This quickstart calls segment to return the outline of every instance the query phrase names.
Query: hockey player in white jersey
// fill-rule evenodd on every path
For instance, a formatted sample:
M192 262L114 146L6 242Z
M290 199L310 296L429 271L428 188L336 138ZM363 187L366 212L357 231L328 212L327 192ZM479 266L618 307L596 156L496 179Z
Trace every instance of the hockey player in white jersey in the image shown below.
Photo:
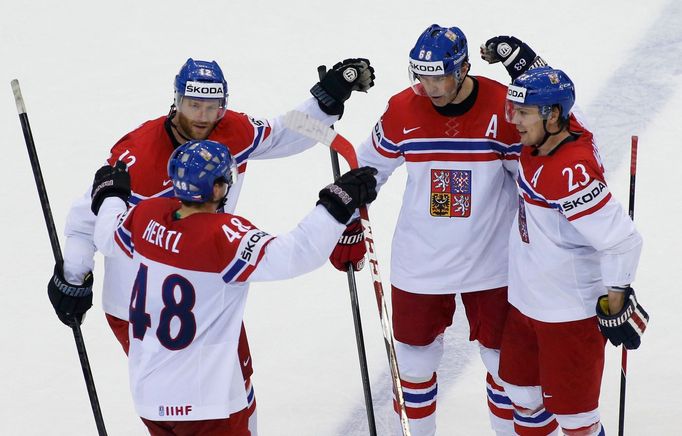
M437 371L444 352L443 333L452 323L455 307L455 294L461 295L470 329L469 340L478 342L482 359L487 369L485 390L479 404L487 403L491 425L498 435L513 435L512 407L497 374L502 329L508 308L507 287L508 236L516 206L515 176L520 148L518 132L503 118L506 86L484 77L471 75L466 37L459 28L432 25L421 34L409 54L409 70L412 86L393 96L372 134L358 149L359 162L378 168L378 185L382 186L395 169L404 164L408 175L402 205L394 233L391 255L392 317L398 363L412 434L416 436L436 434ZM364 243L360 240L348 243L353 232L361 232L359 224L352 222L331 258L334 265L345 272L348 262L356 266L364 253ZM543 62L527 45L517 40L507 55L510 65L522 65L510 72L517 74ZM445 411L454 420L467 411ZM556 427L556 423L550 419L547 425Z
M633 223L609 191L593 136L571 112L575 99L575 86L563 71L545 67L529 71L519 77L508 87L506 116L516 127L523 143L518 170L518 213L510 235L509 300L511 304L502 339L499 374L514 405L516 421L525 424L542 421L549 412L554 413L564 434L572 436L604 435L598 404L604 361L605 338L629 349L638 348L649 317L639 304L631 287L640 255L642 240ZM519 435L546 434L518 426Z
M190 59L184 64L175 78L174 87L175 98L169 114L146 122L124 136L112 147L108 162L113 165L120 160L127 164L131 178L132 194L130 200L133 205L144 199L173 196L173 191L167 176L166 164L172 151L190 139L211 139L226 144L236 160L240 174L244 175L249 160L278 158L298 153L314 146L314 141L283 128L279 117L269 120L255 118L228 108L228 85L220 66L215 62ZM48 287L48 294L58 316L64 323L79 322L92 303L92 273L95 249L92 238L95 218L90 209L90 193L74 202L67 218L65 233L64 265L56 265ZM309 98L297 108L330 125L343 113L344 103L353 91L367 91L374 83L373 69L367 59L347 59L334 65L312 89L314 98ZM105 258L105 271L103 283L102 304L107 320L126 353L129 345L128 328L128 305L130 298L130 284L136 276L127 259ZM250 380L253 370L246 334L242 328L239 351L246 390L252 400L249 404L255 422L255 398ZM231 188L231 196L225 207L225 212L234 212L243 178ZM62 289L74 289L70 294L65 294Z
M350 171L320 191L318 204L291 232L278 236L268 234L243 217L217 212L229 198L232 188L238 181L236 161L225 146L213 141L189 141L174 151L168 163L168 172L177 198L158 198L145 200L128 210L124 200L130 192L130 179L122 163L102 167L96 174L92 192L92 210L96 215L95 242L98 249L107 256L129 256L136 270L129 306L130 335L129 368L131 389L136 409L152 435L205 435L250 436L245 409L247 403L237 350L249 282L279 280L304 274L322 265L332 250L352 213L376 197L376 170L366 167Z

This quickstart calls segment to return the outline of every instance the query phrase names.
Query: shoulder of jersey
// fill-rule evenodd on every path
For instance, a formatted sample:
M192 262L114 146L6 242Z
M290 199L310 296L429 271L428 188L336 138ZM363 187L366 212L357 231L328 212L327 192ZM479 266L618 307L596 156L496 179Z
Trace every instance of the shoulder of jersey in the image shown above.
M111 149L111 157L117 158L128 150L129 153L138 156L144 153L147 144L151 142L158 142L160 138L165 138L170 145L170 138L168 138L165 130L164 123L167 117L162 115L161 117L151 120L145 122L121 138Z
M527 170L524 174L526 181L532 183L535 191L546 199L555 200L568 197L586 189L591 190L593 183L599 183L599 193L606 185L600 160L592 143L591 135L587 132L583 132L577 140L563 145L552 155L548 158L542 158ZM532 182L537 176L537 182ZM524 152L529 153L528 148Z
M169 197L155 197L153 198L147 199L138 203L135 207L136 214L140 215L148 213L155 213L156 211L165 212L173 211L179 208L180 202L178 199Z
M422 96L419 96L409 87L394 95L389 99L386 111L386 113L389 113L393 116L403 114L405 109L411 107L416 104L423 103L421 102L428 103L428 99Z
M181 223L187 223L186 231L203 235L207 232L222 232L221 227L224 223L244 233L256 227L246 218L228 213L201 213L192 215L191 221L180 220ZM158 197L140 202L135 208L137 217L153 215L167 215L179 209L180 201L176 198Z
M595 171L597 175L601 176L603 169L594 144L592 133L581 124L571 115L569 129L572 133L580 135L577 139L559 148L554 155L554 157L551 161L556 169L560 171L565 167L574 163L581 162L587 165Z
M219 142L227 146L232 154L237 157L242 153L251 147L263 141L270 133L270 127L267 120L253 118L246 114L228 110L210 135L209 139Z
M507 92L507 86L496 81L483 76L475 76L479 86L478 96L477 99L481 99L486 101L493 100L500 105L502 111L503 110Z
M425 114L431 114L428 110L431 106L430 100L422 96L416 95L412 89L408 87L390 98L380 121L381 127L383 134L393 142L397 142L401 141L405 134L410 132L411 125L421 125ZM406 132L402 130L407 126Z

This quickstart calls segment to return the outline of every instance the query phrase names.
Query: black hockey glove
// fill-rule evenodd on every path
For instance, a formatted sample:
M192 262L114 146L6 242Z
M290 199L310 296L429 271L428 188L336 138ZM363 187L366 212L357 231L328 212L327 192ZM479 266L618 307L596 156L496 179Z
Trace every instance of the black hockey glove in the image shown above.
M376 180L374 176L377 172L376 168L368 167L362 167L348 172L339 177L334 183L327 186L319 192L319 199L317 204L324 206L335 219L345 225L357 208L373 201L377 197L376 186Z
M119 197L127 203L131 192L130 181L130 176L127 171L125 163L117 161L114 167L106 165L97 170L94 178L91 196L92 200L91 209L96 216L104 200L109 197Z
M67 326L71 326L74 321L78 324L81 324L85 314L92 305L92 293L93 277L92 273L88 273L84 279L84 283L80 285L76 285L69 283L64 279L63 268L62 264L56 264L54 270L53 275L48 284L47 289L50 301L59 319Z
M649 316L636 299L634 291L629 285L625 290L625 299L623 307L617 314L610 315L607 295L601 296L598 300L596 308L600 330L605 337L615 346L623 345L627 349L636 349L640 346L641 338L648 324Z
M334 65L311 89L312 95L316 98L321 109L326 113L330 115L342 115L344 110L344 102L349 98L352 91L356 91L367 92L374 84L375 75L374 70L368 59L360 58L355 59L347 59ZM323 69L324 65L318 68Z
M530 48L527 44L512 36L506 36L502 35L491 38L481 45L480 51L482 59L491 64L499 62L502 62L511 77L512 81L528 70L544 66L548 64Z

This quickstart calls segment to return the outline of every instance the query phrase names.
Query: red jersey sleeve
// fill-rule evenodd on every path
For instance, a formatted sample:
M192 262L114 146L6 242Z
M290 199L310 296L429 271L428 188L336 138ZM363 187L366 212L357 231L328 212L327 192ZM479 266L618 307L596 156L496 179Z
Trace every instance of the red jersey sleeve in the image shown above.
M235 282L246 282L264 255L266 245L275 237L259 229L244 218L236 216L230 216L221 226L225 238L220 242L224 242L221 246L221 251L225 259L229 260L227 266L223 269L222 274L223 279L226 283Z

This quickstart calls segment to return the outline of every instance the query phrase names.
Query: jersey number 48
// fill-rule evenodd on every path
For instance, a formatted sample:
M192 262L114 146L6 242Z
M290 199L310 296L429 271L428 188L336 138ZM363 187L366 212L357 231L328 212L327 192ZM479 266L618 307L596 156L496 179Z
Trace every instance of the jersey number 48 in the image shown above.
M159 315L158 326L156 330L156 336L162 345L171 350L180 350L190 345L196 335L196 320L192 310L196 300L195 290L191 283L185 278L177 274L171 274L163 281L161 293L164 306ZM144 339L147 329L152 327L152 322L150 314L146 312L147 278L148 267L141 263L132 290L129 311L129 320L132 325L133 337L140 340ZM175 317L180 323L174 336L171 330L171 322ZM178 302L175 298L175 288L179 289L181 297Z

